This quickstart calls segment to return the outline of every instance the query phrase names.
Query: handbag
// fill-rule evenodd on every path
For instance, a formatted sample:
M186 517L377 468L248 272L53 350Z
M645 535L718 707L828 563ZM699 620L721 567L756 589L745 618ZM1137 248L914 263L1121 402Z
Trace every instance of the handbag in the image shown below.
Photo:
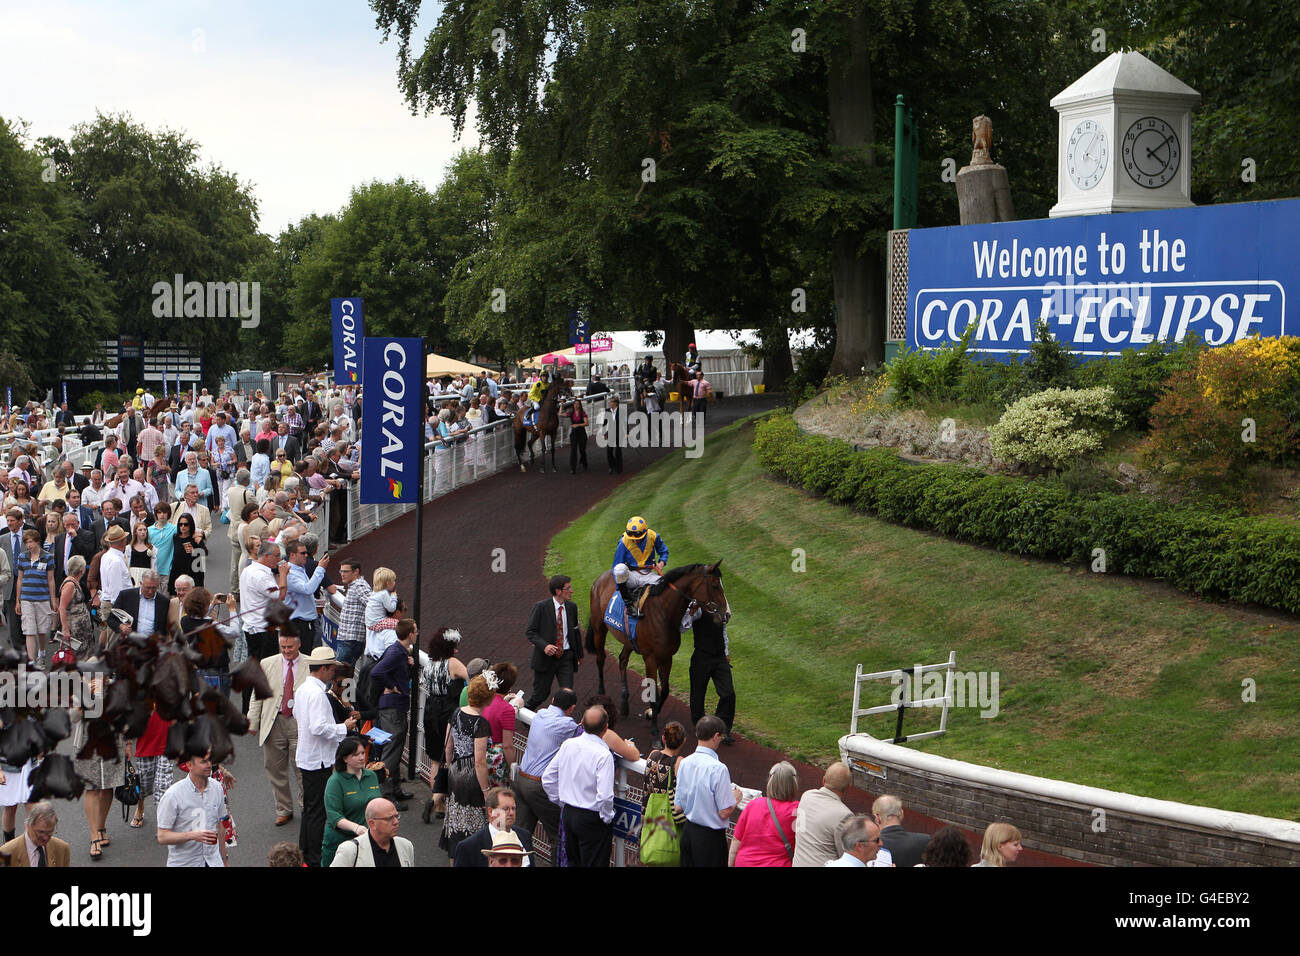
M127 808L136 806L141 801L142 787L142 779L132 760L127 759L125 764L124 783L114 789L114 796L122 805L123 822L127 821L128 817Z
M644 866L676 867L680 865L680 833L673 817L669 793L652 793L647 799L640 836L640 858Z

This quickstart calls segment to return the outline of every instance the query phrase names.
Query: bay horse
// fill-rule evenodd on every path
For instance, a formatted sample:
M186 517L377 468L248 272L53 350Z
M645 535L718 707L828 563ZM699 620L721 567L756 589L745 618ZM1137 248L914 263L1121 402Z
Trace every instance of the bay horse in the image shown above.
M551 470L557 471L555 460L555 447L559 426L559 401L562 396L572 394L570 380L558 376L545 390L537 413L536 424L532 426L524 426L523 421L528 405L526 399L522 402L513 419L514 450L522 473L527 470L522 460L522 453L526 443L529 456L529 465L535 462L533 446L540 436L542 440L541 472L546 473L547 438L550 437Z
M637 624L637 651L644 658L646 678L655 681L655 693L645 714L650 721L653 733L659 735L658 716L670 692L670 676L672 660L681 643L680 623L688 610L702 609L720 628L729 619L730 613L721 580L720 561L712 565L696 564L668 569L660 582L653 585L644 605L644 615ZM605 694L604 670L606 632L612 632L623 645L619 658L619 670L623 684L620 713L627 716L629 701L627 670L633 648L625 633L607 626L604 621L604 610L617 587L612 572L607 570L591 584L589 622L584 641L585 648L596 655L599 693Z
M693 378L689 370L679 363L673 362L670 367L672 382L670 391L678 392L679 399L679 410L684 416L690 407L690 399L689 395Z

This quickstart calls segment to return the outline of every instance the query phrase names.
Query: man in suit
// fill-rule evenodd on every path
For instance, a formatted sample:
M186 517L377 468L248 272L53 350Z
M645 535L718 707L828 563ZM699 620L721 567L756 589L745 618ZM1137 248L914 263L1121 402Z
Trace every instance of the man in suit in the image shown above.
M72 484L79 493L91 484L91 473L93 469L93 463L88 459L82 463L79 471L72 476Z
M74 415L70 411L67 403L65 402L60 405L59 410L55 413L54 422L55 426L71 426L75 425Z
M11 645L21 651L25 648L19 616L15 612L16 565L15 558L25 552L21 538L24 527L24 513L19 508L12 508L6 514L7 532L0 535L0 549L4 554L10 574L3 579L3 585L0 590L4 597L4 622L8 630Z
M239 440L235 446L236 463L241 466L247 467L256 452L255 444L252 439L250 427L245 423L240 430Z
M133 632L147 635L168 633L168 615L171 601L159 592L160 577L156 571L146 570L141 577L140 587L123 589L113 602L113 610L120 610L131 616L133 623L129 625L121 625L123 636Z
M7 857L9 866L17 868L34 867L70 867L70 845L65 841L53 836L58 821L53 805L50 801L42 800L31 805L27 812L24 834L0 846L0 859Z
M530 830L515 825L516 813L516 794L508 787L495 787L488 791L485 798L488 814L488 824L470 836L462 840L458 846L454 858L453 867L488 867L488 860L483 851L493 849L493 833L515 833L526 854L532 852L532 835ZM526 855L523 866L530 865Z
M174 480L180 471L186 468L185 455L201 446L201 441L193 434L191 422L183 421L180 426L180 431L175 441L170 447L167 462Z
M898 867L913 867L920 863L923 851L930 841L930 835L905 831L902 826L903 810L900 798L892 795L882 795L872 804L872 816L879 827L882 847L890 852L894 865Z
M120 448L123 454L127 454L134 457L138 457L138 442L142 427L142 422L133 405L127 407L125 416L118 427L120 442Z
M277 809L276 826L283 826L294 818L294 804L288 777L289 767L294 769L299 807L302 799L302 776L294 758L297 749L298 727L293 715L296 690L307 680L309 673L305 660L300 653L299 637L285 633L278 638L279 653L262 659L261 666L274 695L264 700L251 699L249 705L249 733L256 735L264 751L264 765L272 787Z
M89 531L98 516L95 510L83 504L80 491L74 487L69 491L69 495L67 500L68 512L78 515L81 529Z
M527 638L533 646L531 665L535 675L532 693L525 706L535 712L549 695L552 681L558 679L558 687L571 687L582 656L581 629L578 620L577 606L571 599L573 590L570 577L557 574L548 580L550 596L534 605L526 632Z
M623 450L620 444L619 424L622 413L617 395L610 395L607 411L604 415L600 431L606 448L607 462L610 474L621 474L623 469Z
M366 809L367 834L340 843L330 867L349 868L414 867L414 849L410 841L396 835L400 824L400 815L393 803L386 798L375 798L368 803Z
M278 434L271 442L271 457L274 458L277 450L283 448L289 461L294 462L298 460L300 447L299 440L290 434L289 425L283 421L277 426Z
M170 524L176 524L180 514L188 514L194 519L196 531L200 532L206 537L210 536L212 529L212 519L210 510L199 501L200 493L199 487L195 484L189 484L184 489L182 501L177 502L172 506Z
M74 511L70 511L63 516L64 532L56 537L54 549L54 570L56 587L61 589L63 583L67 576L66 569L68 560L74 555L80 554L85 558L88 564L95 554L96 544L93 532L80 527L79 515ZM83 578L83 589L88 594L88 587Z
M120 507L119 502L112 498L106 498L101 505L101 517L95 520L92 529L94 535L96 551L102 546L104 536L110 526L117 525L129 535L131 531L129 517L119 515Z

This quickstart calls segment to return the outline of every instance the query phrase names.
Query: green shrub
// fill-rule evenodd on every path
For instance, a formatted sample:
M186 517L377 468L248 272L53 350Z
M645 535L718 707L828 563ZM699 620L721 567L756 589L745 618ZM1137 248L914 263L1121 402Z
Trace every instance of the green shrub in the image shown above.
M1029 344L1029 355L1024 363L1024 376L1030 392L1054 388L1071 388L1075 386L1077 369L1080 363L1077 358L1070 354L1065 345L1054 337L1046 320L1042 320L1037 324L1035 337Z
M1300 528L1283 520L1246 517L1131 495L1104 493L1083 497L1072 494L1059 480L1028 480L992 475L955 465L904 464L891 449L850 452L846 443L802 435L789 414L776 414L758 422L754 447L760 462L776 476L895 523L941 532L956 539L1013 553L1082 564L1103 553L1107 572L1152 577L1209 598L1251 603L1294 613L1300 612Z
M964 404L976 406L994 406L1003 408L1029 392L1024 365L1016 360L1004 361L984 357L967 362L958 386L958 400Z
M77 412L83 414L88 414L94 411L97 403L102 403L106 416L111 417L122 412L123 405L135 397L134 391L117 393L100 390L94 390L85 394L75 403Z
M1115 395L1114 406L1124 417L1126 426L1146 430L1149 426L1150 410L1156 403L1166 382L1177 372L1195 369L1200 354L1205 347L1199 338L1193 334L1186 341L1172 345L1156 341L1140 349L1127 349L1113 356L1085 363L1078 371L1077 380L1081 387L1110 387Z
M1086 457L1100 450L1107 435L1122 423L1122 418L1112 406L1113 394L1108 388L1083 389L1047 389L1016 401L990 430L990 443L995 457L1002 461L1025 465L1039 469L1064 467L1067 463Z
M890 384L896 391L898 404L910 405L922 399L945 402L957 399L960 383L969 361L967 354L969 343L977 327L973 322L968 326L959 342L936 349L916 350L901 349L895 358L886 365Z

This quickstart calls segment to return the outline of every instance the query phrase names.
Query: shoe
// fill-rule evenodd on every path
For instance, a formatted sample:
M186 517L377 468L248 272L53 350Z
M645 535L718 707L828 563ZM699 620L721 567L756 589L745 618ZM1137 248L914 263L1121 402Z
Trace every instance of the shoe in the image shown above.
M277 827L286 825L294 819L294 813L288 813L290 814L277 816L275 823Z
M101 842L96 839L91 841L90 856L93 861L98 862L104 857L101 849Z
M393 800L410 800L414 798L413 794L399 788L394 790L388 795L388 799Z
M143 816L136 815L130 822L130 827L138 829L143 827L145 820Z
M406 812L409 808L409 804L401 801L393 800L394 805L399 812ZM393 798L389 798L390 800Z
M100 835L98 841L102 847L107 847L111 845L111 841L107 833L106 829L100 829L97 831Z

